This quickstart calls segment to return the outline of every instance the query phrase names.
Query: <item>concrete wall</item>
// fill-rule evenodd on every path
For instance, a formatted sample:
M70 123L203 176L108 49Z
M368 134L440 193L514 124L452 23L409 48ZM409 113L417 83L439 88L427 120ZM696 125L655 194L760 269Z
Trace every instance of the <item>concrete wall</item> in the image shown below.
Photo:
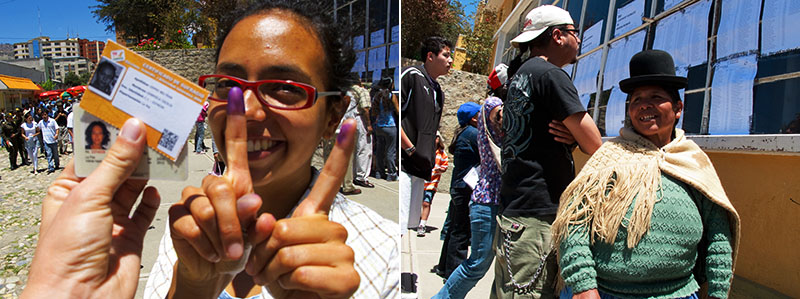
M735 273L737 277L733 285L734 294L754 298L774 297L782 295L800 299L800 228L800 155L780 155L773 153L731 152L713 152L707 152L715 167L726 192L741 218L741 238ZM574 155L578 169L584 165L588 157L577 149Z
M215 65L214 57L216 49L176 49L174 50L166 50L144 51L138 53L145 57L178 74L186 78L191 81L196 83L199 76L214 73Z

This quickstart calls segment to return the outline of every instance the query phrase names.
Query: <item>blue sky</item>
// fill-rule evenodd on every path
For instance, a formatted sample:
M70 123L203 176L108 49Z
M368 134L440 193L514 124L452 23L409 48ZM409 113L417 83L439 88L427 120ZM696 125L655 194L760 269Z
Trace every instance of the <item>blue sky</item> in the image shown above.
M470 19L470 15L474 13L477 7L479 0L455 0L462 4L464 8L465 15L468 19L470 26L470 27L474 25L474 20Z
M43 36L48 36L52 39L64 39L68 37L78 37L93 40L115 39L113 33L106 33L104 24L99 24L92 14L90 6L94 6L99 3L94 0L0 0L0 43L12 43L23 42L33 38L39 36L39 22L37 16L37 8L39 9L41 20L41 32Z

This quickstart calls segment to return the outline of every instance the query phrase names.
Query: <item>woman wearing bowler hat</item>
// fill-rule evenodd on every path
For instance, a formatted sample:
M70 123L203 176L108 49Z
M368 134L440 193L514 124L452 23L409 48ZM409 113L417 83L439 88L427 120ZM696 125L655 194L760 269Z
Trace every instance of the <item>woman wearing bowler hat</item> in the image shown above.
M552 227L553 239L558 249L561 273L567 286L561 296L615 298L621 297L652 298L697 298L702 285L710 297L726 298L730 289L739 237L739 217L726 195L709 157L676 126L683 107L678 90L687 87L687 78L676 76L672 57L663 50L646 50L633 56L630 62L630 78L620 81L621 90L628 94L628 118L618 137L607 141L589 160L562 195L558 215Z

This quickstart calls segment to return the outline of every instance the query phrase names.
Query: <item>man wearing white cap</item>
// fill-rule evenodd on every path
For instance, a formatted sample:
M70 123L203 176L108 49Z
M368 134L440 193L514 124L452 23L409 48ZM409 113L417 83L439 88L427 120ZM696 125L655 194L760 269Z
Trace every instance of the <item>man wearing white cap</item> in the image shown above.
M557 295L554 290L557 271L555 252L551 253L550 227L555 218L561 193L574 177L572 145L567 145L557 132L559 120L584 152L591 155L601 144L600 133L578 98L577 92L568 75L561 67L575 62L580 42L573 21L568 12L555 6L545 5L536 8L527 13L524 30L510 42L521 53L510 63L508 75L511 79L503 111L503 130L505 134L502 151L502 170L500 194L500 208L495 236L495 277L492 298L511 298L521 296L528 298L553 298ZM529 53L527 61L521 60L524 53Z

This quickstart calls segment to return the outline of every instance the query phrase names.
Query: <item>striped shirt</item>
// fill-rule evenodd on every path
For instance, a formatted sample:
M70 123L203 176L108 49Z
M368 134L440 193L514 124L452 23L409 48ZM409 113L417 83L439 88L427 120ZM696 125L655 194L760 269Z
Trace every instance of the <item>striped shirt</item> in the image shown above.
M397 238L398 224L384 218L375 212L360 204L349 200L341 194L337 194L329 212L329 220L339 223L345 227L348 233L346 244L353 249L355 256L354 267L361 279L358 289L351 298L399 298L400 292L400 257L399 242ZM144 292L144 299L166 298L173 276L173 266L177 261L177 255L174 249L170 235L169 222L159 245L157 259L152 268ZM310 192L318 175L318 171L314 170L312 181L303 198ZM273 298L266 287L262 287L262 292L260 298Z
M436 152L435 163L433 170L432 168L431 180L425 182L424 190L429 191L436 191L441 175L447 170L448 166L448 157L444 150L437 148Z

